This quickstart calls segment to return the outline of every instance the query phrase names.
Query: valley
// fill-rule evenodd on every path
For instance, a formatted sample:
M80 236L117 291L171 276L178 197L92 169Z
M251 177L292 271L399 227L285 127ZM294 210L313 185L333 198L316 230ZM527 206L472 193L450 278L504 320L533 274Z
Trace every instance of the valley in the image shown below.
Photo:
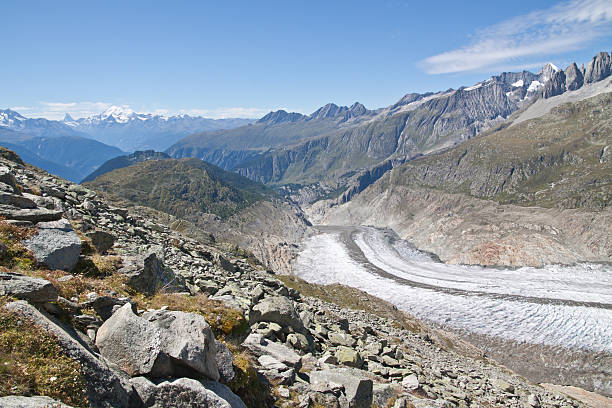
M539 348L542 355L548 348L565 350L567 355L575 355L552 369L539 364L539 378L550 376L609 395L612 391L609 363L612 355L612 264L580 264L572 266L550 265L540 268L523 267L511 269L445 264L418 250L391 231L367 227L343 227L317 226L318 233L305 241L294 267L295 274L311 283L324 284L340 283L354 287L392 303L402 310L444 329L481 339L477 344L500 356L512 343L532 346L532 354ZM520 365L526 356L522 355L516 360L506 357L503 362L527 377L531 373ZM503 341L486 341L489 336ZM599 355L598 359L592 359L592 355ZM551 373L556 369L563 373Z

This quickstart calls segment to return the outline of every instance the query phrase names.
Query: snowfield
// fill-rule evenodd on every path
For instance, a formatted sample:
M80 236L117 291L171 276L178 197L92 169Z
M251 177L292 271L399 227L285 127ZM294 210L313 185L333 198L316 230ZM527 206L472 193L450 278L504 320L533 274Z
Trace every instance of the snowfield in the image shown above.
M294 269L296 275L310 282L323 284L340 283L355 287L392 303L417 317L448 328L495 336L508 340L594 351L612 352L612 265L582 264L574 266L551 265L543 268L504 269L444 264L413 248L408 242L401 240L391 231L365 227L321 227L321 233L310 238L303 244Z

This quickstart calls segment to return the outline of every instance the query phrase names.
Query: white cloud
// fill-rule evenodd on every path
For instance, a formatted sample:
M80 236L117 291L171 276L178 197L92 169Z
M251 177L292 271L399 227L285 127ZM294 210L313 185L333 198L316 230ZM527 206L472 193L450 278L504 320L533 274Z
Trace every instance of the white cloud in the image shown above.
M37 106L27 107L19 106L11 108L16 111L27 117L31 117L36 118L41 117L53 120L59 120L63 119L64 115L68 113L75 118L85 117L98 114L109 108L113 104L102 102L86 102L40 102Z
M436 74L490 70L494 67L505 67L509 65L534 66L533 62L523 61L523 59L553 55L583 48L588 42L612 33L612 0L571 0L556 5L546 10L538 10L525 15L515 17L489 27L476 33L469 45L426 58L418 64L429 74Z

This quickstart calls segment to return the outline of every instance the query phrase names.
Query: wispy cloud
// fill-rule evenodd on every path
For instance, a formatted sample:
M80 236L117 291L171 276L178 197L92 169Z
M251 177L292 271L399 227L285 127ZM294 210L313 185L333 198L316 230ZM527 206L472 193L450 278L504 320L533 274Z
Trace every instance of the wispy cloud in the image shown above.
M426 58L418 64L428 74L438 74L488 70L510 66L529 66L535 64L526 60L530 58L539 58L580 49L594 39L603 37L612 33L612 2L608 0L571 0L556 5L548 9L535 11L525 15L515 17L489 27L477 32L470 43L463 47Z
M86 102L41 102L36 106L27 107L21 106L10 108L16 111L27 117L41 117L54 120L61 120L64 116L67 113L76 118L89 116L98 114L109 108L112 104L104 102Z

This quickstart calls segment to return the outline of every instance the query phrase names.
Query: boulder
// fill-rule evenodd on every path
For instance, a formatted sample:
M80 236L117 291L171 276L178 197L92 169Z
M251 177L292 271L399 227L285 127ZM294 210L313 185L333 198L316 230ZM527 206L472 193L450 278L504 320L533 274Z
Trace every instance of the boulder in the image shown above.
M47 222L41 222L37 224L37 234L24 242L25 246L32 251L36 259L51 269L57 269L67 271L72 270L78 261L81 249L81 240L74 231L69 221L65 219Z
M339 364L357 368L361 368L364 362L362 357L359 352L349 347L339 346L335 352L335 356Z
M63 214L61 211L43 208L25 209L18 209L12 206L0 205L0 216L4 217L10 220L25 221L34 223L56 221L61 219Z
M0 166L0 182L7 185L11 187L13 192L18 192L19 190L16 180L9 167L4 166Z
M174 292L183 292L188 291L183 277L174 273L171 269L166 267L162 261L155 252L151 252L144 256L129 256L123 258L123 267L117 272L125 274L128 278L127 284L134 289L145 294L151 295L159 291Z
M308 351L310 348L310 343L305 335L298 333L292 333L287 336L287 343L290 344L293 348L304 351Z
M55 301L58 297L58 290L50 282L43 279L35 278L30 277L14 273L4 273L0 272L0 295L5 296L12 296L16 298L26 300L32 303L42 303Z
M402 383L402 387L408 391L412 391L417 389L421 386L416 375L412 374L403 378Z
M201 382L193 379L185 378L160 380L155 383L144 377L131 378L130 382L134 387L141 401L142 406L146 408L164 408L168 407L181 408L190 408L194 407L211 408L246 408L244 402L228 388L220 383L209 381L205 381Z
M152 377L206 377L216 381L220 378L215 356L216 352L215 340L211 328L202 316L198 314L164 310L147 312L141 318L134 314L130 304L126 304L111 316L99 329L96 336L96 345L104 357L132 376L145 375Z
M380 407L389 407L397 398L401 391L396 384L373 384L373 406Z
M23 396L14 396L10 396L0 397L0 407L5 408L71 408L71 407L53 399L49 397L43 396L33 396L29 397Z
M339 384L343 386L346 397L351 408L370 408L373 401L373 381L365 376L365 373L349 369L340 368L317 371L310 372L310 381L311 385Z
M292 327L296 331L303 331L304 327L302 322L294 307L293 301L286 297L282 296L275 296L265 298L254 306L251 310L249 316L249 320L250 324L262 321L278 323L279 325Z
M111 369L88 348L84 344L76 332L70 327L65 325L51 316L41 311L24 301L17 301L6 304L4 308L28 319L37 326L55 336L63 351L71 358L79 362L86 378L87 395L91 408L125 408L130 407L130 400L133 396L133 389L124 379Z
M215 344L216 350L215 358L219 372L220 376L220 381L224 383L228 383L234 378L235 374L233 367L233 362L234 360L233 355L226 345L219 341L220 340L215 340Z
M85 233L85 236L90 239L92 244L98 253L103 254L111 248L116 240L116 238L114 235L104 231L99 230L89 231L90 232Z
M4 204L24 209L30 209L38 207L35 202L21 195L5 192L0 192L0 204Z
M354 347L357 342L355 338L348 333L338 332L329 332L327 336L330 342L335 345L340 345L348 347Z
M250 350L257 356L268 355L287 365L292 366L298 371L301 365L301 357L290 348L284 345L267 340L262 334L251 333L245 340L242 345Z
M504 392L509 393L514 393L514 386L506 381L502 379L495 378L490 380L490 382L492 386L501 390Z
M127 303L131 303L129 298L117 298L109 296L97 296L91 299L90 299L82 304L82 308L93 308L100 316L104 320L109 319L116 310L121 307ZM133 311L135 311L135 302L132 306Z

